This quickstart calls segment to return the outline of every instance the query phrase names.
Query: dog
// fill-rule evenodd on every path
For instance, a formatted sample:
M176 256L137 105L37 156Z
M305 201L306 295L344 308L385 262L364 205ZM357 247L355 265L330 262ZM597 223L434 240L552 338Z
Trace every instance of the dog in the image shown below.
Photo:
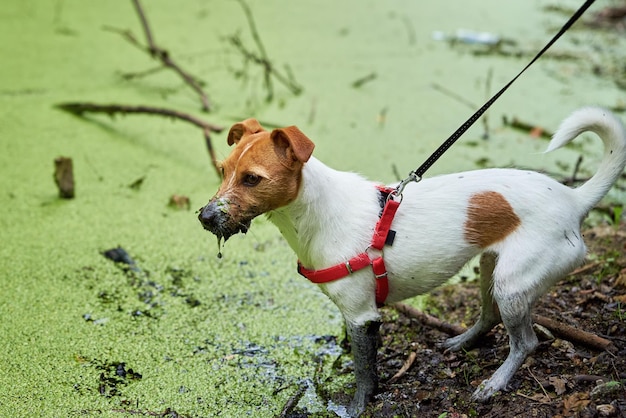
M334 302L343 315L354 358L356 391L348 412L358 417L377 388L376 356L381 317L377 305L395 302L427 292L442 284L461 269L469 260L480 254L481 313L476 323L464 333L445 341L444 347L455 351L470 347L501 321L509 334L510 346L508 357L489 379L482 382L472 395L473 400L486 401L495 393L504 389L522 363L538 344L531 322L531 307L549 288L583 262L586 250L580 230L581 223L588 213L606 194L622 173L626 164L626 133L621 121L605 109L590 107L576 111L564 120L550 142L546 152L562 147L587 130L597 134L604 143L604 154L596 174L579 187L572 189L545 175L533 171L492 168L437 176L408 184L399 197L394 191L353 173L334 170L313 157L314 143L295 126L267 131L253 118L236 124L229 131L228 144L235 147L221 165L223 180L216 194L199 212L198 218L204 228L224 240L237 233L247 231L253 218L264 214L276 225L299 259L300 272L319 284L320 289ZM392 218L385 214L390 202L394 203Z

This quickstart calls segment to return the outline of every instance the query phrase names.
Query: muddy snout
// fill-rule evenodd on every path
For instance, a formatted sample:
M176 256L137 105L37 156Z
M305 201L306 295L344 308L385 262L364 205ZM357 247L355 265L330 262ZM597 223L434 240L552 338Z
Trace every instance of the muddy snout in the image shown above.
M198 218L201 223L203 228L213 233L219 237L223 236L223 233L219 233L223 230L227 221L229 205L228 201L224 199L213 197L205 206L200 209Z
M239 232L247 232L251 221L241 221L237 220L229 213L230 205L229 201L223 198L213 198L203 207L199 211L198 218L204 229L208 230L218 237L218 239L224 238L225 241L231 236Z
M208 230L213 232L215 227L218 222L218 215L216 211L216 203L212 200L204 206L199 210L198 218L204 229Z

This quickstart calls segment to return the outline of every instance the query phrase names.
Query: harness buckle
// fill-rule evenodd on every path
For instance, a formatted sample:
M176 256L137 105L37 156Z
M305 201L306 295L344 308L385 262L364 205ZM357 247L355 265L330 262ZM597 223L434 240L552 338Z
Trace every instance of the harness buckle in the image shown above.
M345 266L349 274L353 274L353 270L351 265L349 261L348 260L345 264Z
M418 175L415 171L411 171L408 176L399 183L393 191L389 194L389 198L395 198L399 197L401 202L402 198L402 194L405 188L409 183L414 182L418 182L422 180L422 177Z

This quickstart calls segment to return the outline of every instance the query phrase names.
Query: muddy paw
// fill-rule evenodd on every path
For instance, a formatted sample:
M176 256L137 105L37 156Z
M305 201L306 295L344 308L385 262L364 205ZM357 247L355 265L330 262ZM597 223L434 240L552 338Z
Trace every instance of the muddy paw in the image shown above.
M472 395L471 398L473 401L482 402L486 402L496 393L501 389L493 384L488 380L484 380Z
M442 343L442 347L447 351L453 351L453 352L462 350L466 345L467 342L465 337L463 336L466 334L462 334L455 337L447 339Z
M347 414L346 418L356 418L360 416L365 410L366 403L362 400L358 400L355 398L350 404L347 409Z

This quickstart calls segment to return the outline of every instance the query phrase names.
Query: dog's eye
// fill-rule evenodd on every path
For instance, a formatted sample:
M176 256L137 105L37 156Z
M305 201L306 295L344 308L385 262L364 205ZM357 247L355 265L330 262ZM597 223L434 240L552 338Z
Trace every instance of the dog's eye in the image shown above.
M249 173L251 174L246 174L243 178L243 184L246 186L251 187L255 186L260 182L261 178L261 176L254 174Z

